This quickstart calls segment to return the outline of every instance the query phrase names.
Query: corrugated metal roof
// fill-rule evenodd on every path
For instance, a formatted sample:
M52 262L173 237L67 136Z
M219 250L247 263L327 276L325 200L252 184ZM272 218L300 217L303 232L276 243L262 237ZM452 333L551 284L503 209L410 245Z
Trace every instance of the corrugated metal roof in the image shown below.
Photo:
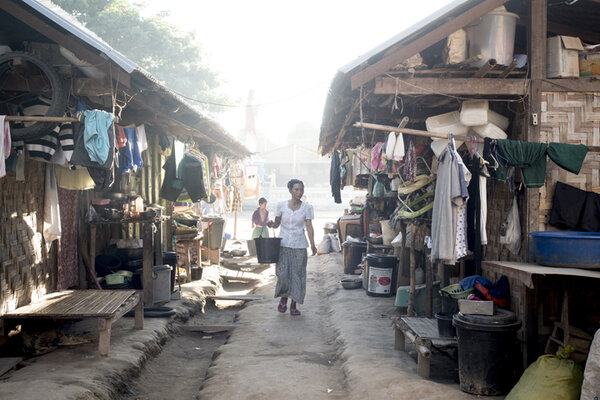
M116 50L91 31L82 25L61 8L48 0L20 0L24 3L72 34L96 49L103 53L120 67L128 73L132 73L135 70L140 68L137 64Z
M61 8L48 0L20 0L25 4L90 46L102 53L126 72L131 75L134 74L145 79L148 85L174 100L193 113L197 118L197 123L201 123L209 126L213 134L208 136L217 141L221 135L220 140L225 146L230 148L232 152L244 155L252 154L249 150L226 131L220 124L204 115L189 104L181 97L162 83L147 71L142 68L136 63L125 56L116 50L94 33L85 27L78 21Z
M361 56L340 68L339 71L345 74L356 68L369 59L378 54L385 51L391 47L405 41L407 42L413 38L420 35L428 27L437 25L438 21L442 21L451 16L456 14L455 10L467 3L478 3L482 0L455 0L413 25L391 38L382 43Z

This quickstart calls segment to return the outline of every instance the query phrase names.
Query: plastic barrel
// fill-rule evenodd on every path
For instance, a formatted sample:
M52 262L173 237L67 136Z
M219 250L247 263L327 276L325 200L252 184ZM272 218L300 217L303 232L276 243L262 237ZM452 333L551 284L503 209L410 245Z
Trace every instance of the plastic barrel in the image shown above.
M356 269L358 265L362 260L363 253L366 253L367 242L351 242L347 241L342 244L343 254L343 258L344 274L354 274Z
M478 395L504 395L512 388L518 378L515 368L518 364L518 344L515 332L521 327L521 321L517 320L515 314L506 310L498 310L497 314L493 316L455 314L453 318L453 324L456 328L458 341L458 356L460 389L465 392Z
M452 321L454 313L452 312L442 312L434 314L437 321L438 330L440 337L456 337L456 329L453 325Z
M259 263L275 263L278 261L279 257L281 238L257 238L253 239L256 247L257 259Z
M387 254L376 254L372 253L366 255L367 273L367 295L378 297L389 297L396 294L396 285L398 266L398 260L395 256Z

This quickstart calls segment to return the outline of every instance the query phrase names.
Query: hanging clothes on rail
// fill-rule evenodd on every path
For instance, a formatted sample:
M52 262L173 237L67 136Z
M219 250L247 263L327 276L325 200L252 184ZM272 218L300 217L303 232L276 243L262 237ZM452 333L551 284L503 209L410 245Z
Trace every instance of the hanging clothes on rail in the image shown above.
M465 183L461 181L460 171L461 167L459 160L451 142L438 158L438 168L432 219L432 228L431 232L432 246L431 256L432 260L440 260L447 264L455 264L458 257L456 252L463 253L466 246L466 235L461 240L461 244L457 242L457 235L459 224L462 228L466 222L465 216L466 212L466 200L463 194L462 188ZM463 229L461 235L465 234Z
M340 165L340 161L339 154L337 150L333 150L331 159L330 172L330 183L332 195L334 198L335 203L340 204L341 202L341 188Z
M84 123L73 123L74 148L70 163L73 166L83 166L87 168L89 174L94 181L98 189L107 189L111 187L114 181L114 163L116 155L115 152L115 144L114 131L112 125L108 128L108 141L109 149L106 161L102 164L92 161L85 147L84 140Z

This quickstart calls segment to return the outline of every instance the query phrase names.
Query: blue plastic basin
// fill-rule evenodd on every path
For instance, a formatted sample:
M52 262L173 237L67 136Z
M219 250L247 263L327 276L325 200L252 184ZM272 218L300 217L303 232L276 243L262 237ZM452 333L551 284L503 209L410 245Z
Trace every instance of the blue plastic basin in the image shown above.
M561 267L596 268L600 268L600 233L596 232L549 231L529 232L532 237L534 251L537 263L548 266Z

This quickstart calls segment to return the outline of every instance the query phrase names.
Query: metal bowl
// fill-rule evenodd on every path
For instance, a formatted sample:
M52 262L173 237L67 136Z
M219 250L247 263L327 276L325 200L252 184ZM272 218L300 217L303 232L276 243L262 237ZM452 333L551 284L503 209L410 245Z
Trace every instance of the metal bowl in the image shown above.
M362 288L362 279L358 278L345 278L340 281L341 284L344 289L355 289Z

